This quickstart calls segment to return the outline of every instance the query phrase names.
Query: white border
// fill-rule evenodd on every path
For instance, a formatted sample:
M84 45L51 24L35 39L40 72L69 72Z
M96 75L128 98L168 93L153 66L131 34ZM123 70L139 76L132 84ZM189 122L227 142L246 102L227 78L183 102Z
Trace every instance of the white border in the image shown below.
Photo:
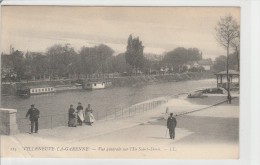
M93 6L238 6L243 3L246 1L244 0L159 0L155 1L149 0L123 0L125 1L119 0L68 0L19 0L4 0L1 5L51 5L80 6L84 5Z
M259 69L260 61L259 56L260 38L259 33L260 27L259 23L260 17L260 0L220 0L222 1L214 0L166 0L157 1L145 0L128 0L124 1L112 0L101 0L97 1L93 0L81 0L71 1L73 0L53 1L49 0L41 1L42 0L27 1L23 0L19 1L7 0L2 2L2 5L54 5L79 6L83 5L94 6L240 6L241 8L241 75L240 120L240 160L158 160L126 160L100 159L96 160L90 159L30 159L22 159L14 158L10 159L6 158L1 160L1 164L7 165L12 164L17 164L21 165L30 163L34 163L38 165L49 163L54 164L61 163L64 165L79 164L86 164L84 163L95 164L105 163L114 164L147 164L151 165L164 164L197 164L202 165L206 164L217 165L225 165L229 164L236 165L259 165L260 146L259 139L260 122L259 121L260 102L259 95L260 91L259 87L260 83L259 79L260 77Z

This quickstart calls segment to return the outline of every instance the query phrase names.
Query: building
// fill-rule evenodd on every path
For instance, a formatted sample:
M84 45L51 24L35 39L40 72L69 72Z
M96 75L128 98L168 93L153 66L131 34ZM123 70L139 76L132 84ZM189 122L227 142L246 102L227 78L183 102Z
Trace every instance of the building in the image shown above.
M203 67L204 69L204 70L208 71L212 69L211 68L213 64L214 63L210 60L212 59L201 59L203 60L195 61L189 61L186 65L188 69L195 68Z

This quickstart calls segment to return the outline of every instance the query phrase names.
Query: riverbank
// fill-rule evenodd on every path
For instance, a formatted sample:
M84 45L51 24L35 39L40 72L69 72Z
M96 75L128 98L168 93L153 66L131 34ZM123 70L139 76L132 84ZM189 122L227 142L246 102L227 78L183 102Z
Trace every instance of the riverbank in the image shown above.
M173 74L155 75L137 76L125 77L121 77L106 79L106 81L110 81L111 82L113 87L138 86L148 84L160 83L169 82L175 82L191 80L197 80L204 79L215 78L214 74L210 72L202 72L198 73L192 72L188 72L184 73L177 73ZM58 91L77 90L81 90L81 88L75 87L77 86L73 83L73 80L54 80L52 81L46 81L24 82L20 82L4 84L1 84L1 95L16 95L16 90L27 86L46 86L46 85L54 87L57 86L66 86L70 85L72 87L68 88L65 88Z
M214 74L210 72L202 72L198 73L192 72L188 72L184 73L177 73L173 74L155 75L140 76L124 77L120 77L113 79L111 79L113 86L136 86L140 85L158 83L171 82L175 82L191 80L195 80L206 79L215 78Z
M173 99L169 100L168 104L149 111L145 113L140 114L126 118L121 118L117 120L99 121L92 126L85 125L74 128L64 127L60 127L53 129L48 129L40 130L38 134L20 134L13 136L1 136L2 149L1 153L5 156L11 155L17 157L59 157L82 158L174 158L178 159L183 158L187 159L196 158L210 159L217 158L221 159L226 158L234 159L238 158L239 99L237 98L233 100L231 105L225 103L215 106L193 104L187 100L183 99ZM169 112L177 113L186 112L191 112L197 109L203 109L193 113L177 116L178 124L176 130L176 138L174 141L169 139L166 134L165 119L165 110L166 106L170 107ZM122 147L129 148L134 146L138 150L126 151L122 152ZM117 147L120 152L115 152ZM203 98L206 103L207 98ZM15 147L15 151L10 149Z

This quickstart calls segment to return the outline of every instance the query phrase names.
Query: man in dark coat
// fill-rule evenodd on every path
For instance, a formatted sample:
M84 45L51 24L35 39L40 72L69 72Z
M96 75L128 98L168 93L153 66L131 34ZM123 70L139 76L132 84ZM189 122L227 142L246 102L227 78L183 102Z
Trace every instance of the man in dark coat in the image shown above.
M35 109L34 104L32 104L31 107L26 114L26 117L28 117L28 115L31 122L31 132L29 133L33 133L34 127L35 125L35 133L38 133L38 121L40 113L40 112L36 107Z
M170 113L170 115L167 121L167 127L169 130L170 139L174 139L175 137L175 128L177 125L177 123L176 118L173 117L173 113Z

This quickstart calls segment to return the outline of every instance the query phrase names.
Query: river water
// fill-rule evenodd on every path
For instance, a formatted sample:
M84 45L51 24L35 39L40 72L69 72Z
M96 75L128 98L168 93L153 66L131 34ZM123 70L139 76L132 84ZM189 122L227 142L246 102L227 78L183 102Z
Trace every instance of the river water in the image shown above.
M212 87L216 86L216 79L208 79L206 80L197 80L191 81L173 82L161 83L131 87L116 87L98 90L89 91L87 90L80 90L68 91L57 93L44 95L40 95L32 96L28 98L23 98L16 96L1 96L1 107L8 108L17 109L17 116L18 124L20 128L25 127L21 124L22 120L26 120L28 126L28 120L24 119L25 115L31 104L35 104L36 108L40 109L41 115L41 120L45 120L48 124L44 124L46 125L39 128L44 128L50 127L50 123L55 122L50 120L50 116L59 116L59 114L63 114L67 121L67 114L70 104L73 104L75 108L78 102L81 102L84 108L90 103L92 107L96 116L104 116L105 113L113 111L117 109L125 108L137 103L145 101L150 99L159 97L163 96L176 95L180 93L186 93L201 87ZM43 118L48 118L48 122L47 120ZM56 118L51 120L57 120ZM65 122L60 125L64 125Z

